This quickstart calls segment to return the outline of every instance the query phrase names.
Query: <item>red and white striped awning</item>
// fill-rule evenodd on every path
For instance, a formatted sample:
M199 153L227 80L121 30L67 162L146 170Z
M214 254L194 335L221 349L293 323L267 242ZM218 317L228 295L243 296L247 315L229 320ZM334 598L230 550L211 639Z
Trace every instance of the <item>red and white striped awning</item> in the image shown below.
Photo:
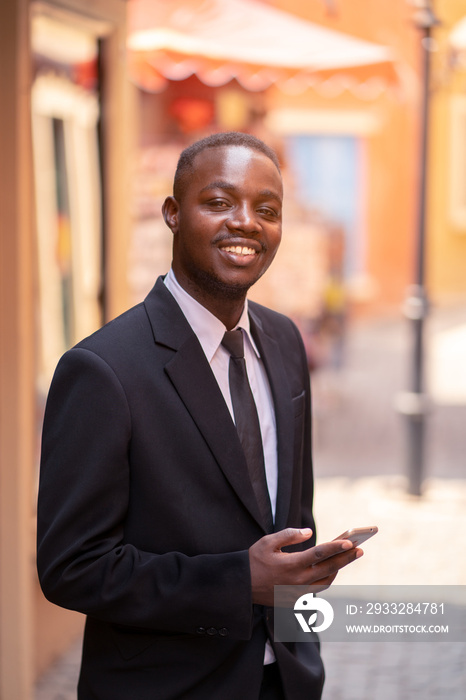
M285 91L296 92L325 81L338 82L343 90L370 84L379 91L398 81L393 54L389 48L355 38L311 23L255 0L130 0L128 48L132 78L143 88L153 91L162 90L168 80L182 80L194 74L204 83L211 86L221 86L235 79L248 90L255 91L262 90L275 83Z

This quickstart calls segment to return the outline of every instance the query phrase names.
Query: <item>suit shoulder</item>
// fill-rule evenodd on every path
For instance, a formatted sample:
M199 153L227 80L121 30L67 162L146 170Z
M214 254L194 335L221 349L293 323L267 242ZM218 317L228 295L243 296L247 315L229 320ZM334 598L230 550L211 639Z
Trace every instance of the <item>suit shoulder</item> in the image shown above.
M86 349L94 352L98 354L104 354L113 348L125 345L133 345L143 334L150 334L150 326L143 303L139 303L107 323L95 332L78 343L75 347L77 349Z
M283 333L290 333L299 337L301 336L295 324L288 316L257 303L249 300L248 304L251 315L259 319L264 330L274 335L278 332Z

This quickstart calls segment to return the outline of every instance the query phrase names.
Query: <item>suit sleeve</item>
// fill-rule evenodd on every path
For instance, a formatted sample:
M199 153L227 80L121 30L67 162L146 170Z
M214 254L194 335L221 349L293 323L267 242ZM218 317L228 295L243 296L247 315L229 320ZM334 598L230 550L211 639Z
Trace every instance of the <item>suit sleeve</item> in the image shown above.
M189 557L179 552L159 554L139 550L125 540L124 530L131 476L128 452L132 432L130 408L123 387L111 367L95 353L83 348L76 348L64 355L57 368L49 394L44 422L38 508L38 568L41 585L47 598L58 605L113 623L151 629L169 633L194 634L198 627L226 628L230 638L249 639L252 629L252 606L248 551L220 554L208 554Z

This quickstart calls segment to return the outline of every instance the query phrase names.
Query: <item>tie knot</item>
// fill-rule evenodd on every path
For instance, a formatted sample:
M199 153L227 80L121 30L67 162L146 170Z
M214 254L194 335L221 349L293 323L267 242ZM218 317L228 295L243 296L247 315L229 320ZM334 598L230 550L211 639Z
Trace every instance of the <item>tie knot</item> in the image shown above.
M243 335L241 329L237 329L233 331L226 331L222 340L222 344L227 350L233 358L244 358L244 352Z

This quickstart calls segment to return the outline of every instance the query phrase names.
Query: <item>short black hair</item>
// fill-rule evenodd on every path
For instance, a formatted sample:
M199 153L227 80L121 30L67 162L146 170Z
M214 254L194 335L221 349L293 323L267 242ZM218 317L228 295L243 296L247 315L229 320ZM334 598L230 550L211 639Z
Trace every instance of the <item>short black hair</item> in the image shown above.
M182 151L179 158L174 178L173 191L173 196L180 202L186 188L186 175L192 174L194 167L194 161L197 155L203 151L209 148L228 146L243 146L261 152L273 162L279 172L281 172L278 157L274 150L258 138L250 134L239 132L222 132L213 134L194 143Z

